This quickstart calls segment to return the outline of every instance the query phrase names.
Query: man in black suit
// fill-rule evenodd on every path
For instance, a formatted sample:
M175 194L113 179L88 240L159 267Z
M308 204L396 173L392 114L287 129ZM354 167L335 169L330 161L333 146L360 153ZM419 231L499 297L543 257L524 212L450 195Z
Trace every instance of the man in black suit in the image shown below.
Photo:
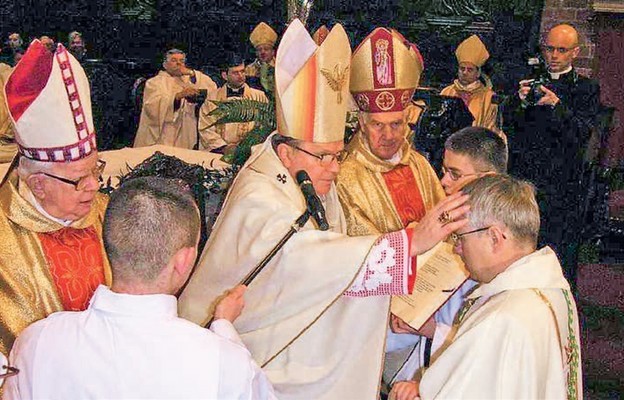
M562 261L566 278L574 285L578 252L579 234L584 225L580 217L581 200L587 191L580 182L583 169L583 155L596 120L599 106L599 87L597 82L578 74L572 65L580 50L577 31L571 25L563 24L551 28L541 50L547 65L547 73L541 76L541 84L532 80L521 81L512 125L515 133L509 140L511 174L533 182L537 188L542 220L540 232L541 245L551 245Z

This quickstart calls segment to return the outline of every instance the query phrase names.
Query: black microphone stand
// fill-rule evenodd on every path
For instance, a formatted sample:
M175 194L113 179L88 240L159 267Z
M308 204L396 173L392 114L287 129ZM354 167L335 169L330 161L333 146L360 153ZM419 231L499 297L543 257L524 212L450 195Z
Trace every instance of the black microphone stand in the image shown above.
M303 227L310 218L310 214L307 209L291 226L289 230L271 250L243 279L240 284L248 286L264 268L291 237ZM204 327L209 328L215 317L212 317Z

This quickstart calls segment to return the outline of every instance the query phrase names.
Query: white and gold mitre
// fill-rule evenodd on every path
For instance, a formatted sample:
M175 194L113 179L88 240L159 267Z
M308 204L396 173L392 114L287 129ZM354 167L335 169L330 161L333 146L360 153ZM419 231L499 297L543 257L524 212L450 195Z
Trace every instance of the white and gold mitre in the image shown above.
M346 33L341 25L336 24L319 47L300 21L296 18L288 27L282 38L277 52L275 71L276 93L276 106L278 126L278 132L283 135L310 142L325 143L343 140L348 103L351 50L349 40Z
M264 44L269 44L273 46L277 40L278 35L269 25L261 21L253 30L250 35L250 41L254 47Z
M458 63L468 62L480 67L488 60L489 56L488 50L477 35L472 35L461 43L456 49L455 53Z

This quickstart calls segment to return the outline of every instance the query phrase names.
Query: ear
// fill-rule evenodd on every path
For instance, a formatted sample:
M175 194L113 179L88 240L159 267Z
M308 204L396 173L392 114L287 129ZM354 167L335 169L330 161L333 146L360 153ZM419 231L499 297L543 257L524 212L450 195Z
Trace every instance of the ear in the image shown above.
M221 74L222 79L225 81L227 81L227 72L222 71Z
M197 247L185 247L178 250L171 259L170 263L174 270L177 274L186 278L188 274L193 267L197 254Z
M279 158L282 162L283 165L288 169L292 164L292 156L293 152L291 147L284 143L280 143L277 147L276 151Z
M488 232L491 246L494 253L501 252L506 244L507 236L502 230L499 226L494 225L490 228Z
M580 52L580 46L576 46L572 51L572 57L573 59L577 58Z
M33 194L39 201L45 198L45 185L44 178L39 174L32 174L26 178L26 184Z

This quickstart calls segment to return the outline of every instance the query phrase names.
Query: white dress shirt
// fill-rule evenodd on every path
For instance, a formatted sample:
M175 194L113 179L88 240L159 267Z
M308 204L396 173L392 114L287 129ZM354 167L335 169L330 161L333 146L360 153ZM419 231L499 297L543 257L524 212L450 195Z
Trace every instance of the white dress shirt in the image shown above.
M269 382L250 356L230 322L226 320L215 321L211 328L214 333L178 317L176 297L169 295L133 295L116 293L101 285L96 291L87 310L80 312L59 312L33 324L22 332L15 343L11 355L12 363L21 370L18 375L6 381L4 399L142 399L147 398L172 399L274 399L273 391Z

